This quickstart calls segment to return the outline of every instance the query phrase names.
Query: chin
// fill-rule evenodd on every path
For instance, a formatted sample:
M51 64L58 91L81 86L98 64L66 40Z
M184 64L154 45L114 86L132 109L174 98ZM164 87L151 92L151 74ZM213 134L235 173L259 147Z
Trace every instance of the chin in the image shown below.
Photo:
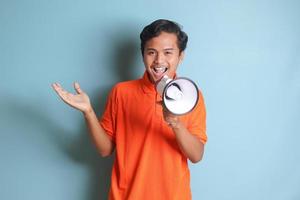
M172 79L175 78L175 73L170 73L166 74L168 77Z

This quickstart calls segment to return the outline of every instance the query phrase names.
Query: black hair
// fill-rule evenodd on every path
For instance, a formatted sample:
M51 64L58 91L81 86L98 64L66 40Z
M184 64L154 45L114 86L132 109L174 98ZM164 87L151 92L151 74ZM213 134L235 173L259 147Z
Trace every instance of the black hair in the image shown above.
M180 25L175 22L169 20L163 19L159 19L144 27L144 28L140 34L141 44L141 52L143 56L144 54L144 50L146 42L153 38L158 36L163 32L172 33L176 35L177 37L177 44L180 51L180 53L185 50L188 41L188 37L186 33L182 31Z

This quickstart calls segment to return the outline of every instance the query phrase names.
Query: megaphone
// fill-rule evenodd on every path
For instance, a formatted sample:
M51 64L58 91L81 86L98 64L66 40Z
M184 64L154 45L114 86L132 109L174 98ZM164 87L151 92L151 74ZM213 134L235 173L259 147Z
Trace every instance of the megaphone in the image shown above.
M159 94L160 94L162 98L163 106L171 113L175 115L182 115L188 113L194 109L199 99L199 94L198 89L195 83L191 80L187 78L183 77L179 77L174 79L170 79L166 74L156 85L156 89Z

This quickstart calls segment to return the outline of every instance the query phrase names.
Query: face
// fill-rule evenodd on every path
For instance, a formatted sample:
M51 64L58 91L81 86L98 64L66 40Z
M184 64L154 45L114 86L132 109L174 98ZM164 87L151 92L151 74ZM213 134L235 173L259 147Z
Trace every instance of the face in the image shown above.
M144 50L143 62L148 73L149 77L154 84L161 79L164 75L168 75L171 78L173 78L176 72L177 68L179 64L183 58L183 52L180 52L177 42L177 38L176 34L163 32L158 36L153 38L146 42Z

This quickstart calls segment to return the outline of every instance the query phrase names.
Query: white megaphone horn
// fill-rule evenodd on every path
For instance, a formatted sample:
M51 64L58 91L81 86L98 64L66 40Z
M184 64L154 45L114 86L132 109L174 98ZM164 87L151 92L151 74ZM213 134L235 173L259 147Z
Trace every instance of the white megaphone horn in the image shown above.
M182 115L187 113L193 110L195 107L197 103L199 98L199 94L198 89L195 83L191 80L187 78L183 77L179 77L174 79L170 79L166 74L157 84L156 87L157 92L161 95L162 99L163 105L170 113L177 115Z

